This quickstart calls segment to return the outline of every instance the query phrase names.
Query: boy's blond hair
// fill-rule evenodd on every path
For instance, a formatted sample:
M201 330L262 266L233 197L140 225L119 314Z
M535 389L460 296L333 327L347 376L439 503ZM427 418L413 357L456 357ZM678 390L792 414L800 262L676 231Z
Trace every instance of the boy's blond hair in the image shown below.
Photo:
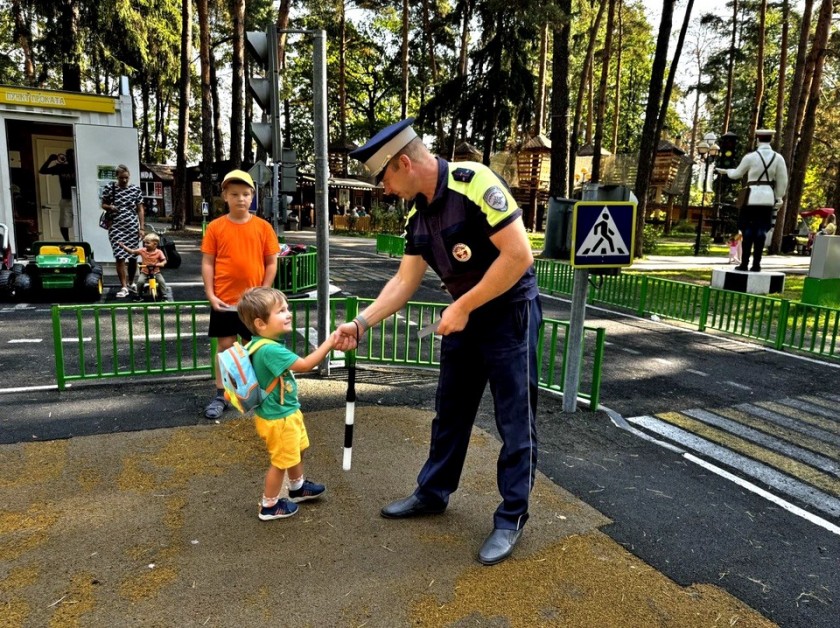
M265 321L269 319L273 307L278 304L289 302L282 291L273 288L261 287L249 288L238 301L237 310L239 317L243 323L253 334L258 335L254 322L258 319Z
M145 235L143 239L144 242L149 241L153 241L159 244L160 243L160 239L157 233L150 233L146 235Z

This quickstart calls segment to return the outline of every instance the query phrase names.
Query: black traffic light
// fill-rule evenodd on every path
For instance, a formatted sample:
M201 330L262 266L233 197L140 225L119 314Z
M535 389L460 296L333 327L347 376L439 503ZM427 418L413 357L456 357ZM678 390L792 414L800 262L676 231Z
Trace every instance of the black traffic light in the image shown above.
M269 122L252 122L251 127L252 136L275 162L280 162L282 151L282 140L280 120L278 49L278 37L276 25L269 25L264 32L247 31L246 36L246 47L256 63L264 69L264 77L256 77L249 80L248 88Z
M737 167L740 161L737 156L738 142L738 136L732 132L727 132L720 137L718 141L720 148L720 152L717 161L717 167L721 168L730 169Z

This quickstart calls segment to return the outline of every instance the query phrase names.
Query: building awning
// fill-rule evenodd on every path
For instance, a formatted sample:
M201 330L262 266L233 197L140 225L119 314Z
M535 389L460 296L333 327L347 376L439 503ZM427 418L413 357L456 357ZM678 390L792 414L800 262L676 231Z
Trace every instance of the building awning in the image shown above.
M379 186L353 178L329 177L328 182L328 187L338 189L345 188L345 189L368 190L373 190L378 188ZM313 175L304 174L299 176L299 181L302 186L314 186L315 180Z
M171 183L174 179L174 167L169 165L141 163L141 179L148 179L148 176L142 176L144 171L150 174L154 180Z

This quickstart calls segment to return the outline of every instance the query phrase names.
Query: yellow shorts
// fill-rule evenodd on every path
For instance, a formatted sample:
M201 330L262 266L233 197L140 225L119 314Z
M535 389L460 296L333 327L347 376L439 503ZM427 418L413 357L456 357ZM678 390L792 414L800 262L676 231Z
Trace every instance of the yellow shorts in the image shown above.
M292 414L277 420L267 420L255 415L255 425L257 433L265 442L270 455L271 464L280 469L287 469L296 465L302 461L301 453L310 446L301 411L298 410Z

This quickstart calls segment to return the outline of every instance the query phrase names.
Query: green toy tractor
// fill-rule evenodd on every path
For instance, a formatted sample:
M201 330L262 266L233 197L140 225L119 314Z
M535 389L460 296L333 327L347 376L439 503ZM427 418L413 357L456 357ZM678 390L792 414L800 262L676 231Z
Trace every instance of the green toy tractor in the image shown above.
M72 291L82 299L93 301L100 299L103 289L103 267L95 262L90 245L85 242L37 241L31 247L32 253L26 263L14 263L13 268L12 288L18 300L26 300L27 296L37 291L58 290Z

